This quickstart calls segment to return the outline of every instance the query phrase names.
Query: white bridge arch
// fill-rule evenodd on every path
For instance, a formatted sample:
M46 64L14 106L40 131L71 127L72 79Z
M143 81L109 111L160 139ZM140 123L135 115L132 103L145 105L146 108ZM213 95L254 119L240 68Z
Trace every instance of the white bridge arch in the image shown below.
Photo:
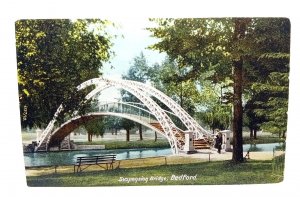
M138 98L147 108L149 113L154 116L162 131L158 129L154 129L152 125L145 122L142 123L138 120L132 117L127 118L140 123L156 131L166 137L174 154L176 154L183 149L184 141L184 132L192 132L195 140L206 138L207 139L211 137L211 133L202 128L194 119L173 100L160 91L151 86L139 82L127 80L120 80L101 78L95 78L84 82L77 87L78 92L79 91L89 86L94 85L97 87L84 98L88 100L98 93L109 87L114 87L121 88L129 92ZM60 105L52 120L50 122L39 138L36 150L48 150L49 145L53 144L53 141L61 140L62 136L58 137L59 129L64 127L68 121L57 128L54 128L54 124L58 115L63 109L62 105ZM165 110L162 109L151 97L152 95L165 104L182 122L186 126L187 130L183 131L176 126ZM106 112L95 112L90 114L90 117L104 115ZM125 115L109 114L108 111L106 115L113 115L126 118ZM74 112L73 116L76 116L76 112ZM84 117L89 117L85 115Z
M119 113L111 112L91 112L93 113L88 113L82 116L77 116L71 119L64 123L58 128L57 128L53 131L51 141L50 139L49 145L57 145L61 143L64 139L66 135L69 135L72 131L73 130L80 126L80 125L83 121L87 121L91 120L100 116L113 116L128 119L143 125L144 126L150 129L167 138L169 136L166 136L164 132L154 126L150 123L139 118L131 115ZM74 125L70 129L69 125Z

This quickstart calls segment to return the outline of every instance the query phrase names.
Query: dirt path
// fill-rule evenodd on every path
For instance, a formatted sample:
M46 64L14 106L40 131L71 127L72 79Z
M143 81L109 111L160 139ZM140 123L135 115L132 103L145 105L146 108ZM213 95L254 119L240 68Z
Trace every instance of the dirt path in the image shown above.
M204 159L212 161L228 160L232 159L232 152L223 152L220 154L215 151L211 150L202 150L195 154L193 154L187 155L183 153L180 154L180 156L184 156L185 155L187 157L197 158ZM273 152L271 151L267 151L263 152L250 152L250 159L257 160L271 160L273 157ZM283 153L283 152L278 151L277 150L276 155L279 155ZM248 153L244 152L244 156ZM171 155L170 157L172 157Z

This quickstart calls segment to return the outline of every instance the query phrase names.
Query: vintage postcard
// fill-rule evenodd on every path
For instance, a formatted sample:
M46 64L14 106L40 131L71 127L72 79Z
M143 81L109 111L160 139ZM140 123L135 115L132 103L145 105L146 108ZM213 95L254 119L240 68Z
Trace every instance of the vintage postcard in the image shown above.
M24 19L15 21L15 30L21 129L27 185L33 187L139 186L156 185L217 185L278 183L284 180L285 150L286 146L290 59L290 21L286 18L130 18L104 19Z

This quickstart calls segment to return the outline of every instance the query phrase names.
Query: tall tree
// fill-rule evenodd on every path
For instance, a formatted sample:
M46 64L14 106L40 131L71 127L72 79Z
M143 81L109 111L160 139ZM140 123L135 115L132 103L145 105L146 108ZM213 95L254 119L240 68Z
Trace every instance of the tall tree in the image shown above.
M133 63L130 67L126 75L122 75L123 80L124 79L142 82L145 83L147 79L148 66L146 58L142 52L141 52L139 56L137 56L133 59ZM121 90L121 92L122 100L126 102L141 102L135 96L128 92L124 90ZM142 129L142 125L137 123L136 123L137 128L138 126L139 132L139 136L140 140L143 140ZM129 120L123 120L126 121L131 121Z
M232 160L237 163L243 161L242 137L243 113L243 101L245 102L247 97L251 96L251 85L254 85L254 81L246 77L251 69L246 68L254 68L252 63L262 59L261 55L269 57L269 53L260 51L262 45L258 45L269 40L269 34L262 28L258 32L259 19L239 18L222 18L218 19L155 19L159 27L149 28L153 35L161 40L156 43L151 48L167 53L171 59L176 61L180 67L185 67L187 71L184 76L175 75L180 80L198 80L200 84L206 80L212 83L223 84L228 77L232 80L233 92L229 98L233 105L233 155ZM260 19L261 27L267 27L274 25L274 20L268 20ZM276 42L267 47L269 51L275 52ZM279 43L286 41L287 37L280 36ZM276 63L271 66L276 68ZM262 73L256 73L262 77Z
M121 125L126 131L126 141L130 141L130 131L135 125L133 121L126 119L122 119L121 124Z
M209 80L214 83L220 83L225 80L226 77L232 77L236 84L237 80L241 80L240 76L242 70L240 70L243 62L240 61L239 51L235 51L236 47L231 46L235 35L237 36L235 29L239 27L232 19L159 19L155 21L159 24L159 27L149 29L160 41L152 46L152 48L164 51L173 59L177 61L180 67L185 67L188 71L182 76L177 76L179 80L199 80L201 75L201 80ZM234 90L235 94L234 98L236 105L236 120L235 118L236 125L233 130L234 134L235 142L233 154L233 161L239 162L244 158L240 153L242 150L241 128L240 124L242 124L241 119L242 115L241 104L241 89L239 85L235 85ZM233 77L231 72L232 68L240 68L235 70L235 77ZM243 32L237 29L236 32L240 33ZM233 45L238 46L237 41Z
M18 69L18 80L22 127L32 126L45 127L52 117L59 106L62 102L66 113L73 111L82 99L84 94L77 94L76 87L82 82L91 78L97 77L101 74L99 69L101 68L104 61L108 61L112 53L110 49L112 45L110 41L111 36L104 29L111 23L101 20L76 20L72 21L67 19L55 20L46 20L20 20L16 22L16 42Z
M209 126L210 130L214 131L215 129L219 129L223 130L227 129L231 129L232 114L231 93L232 89L229 84L231 84L233 80L225 79L226 83L222 84L212 84L209 82L203 82L202 81L197 104L199 109L197 110L196 117L200 120L205 124Z
M244 125L248 127L250 132L250 139L257 139L257 132L260 128L261 130L261 124L267 121L264 115L259 115L254 111L261 110L265 110L265 108L262 104L262 102L264 103L268 102L268 96L266 92L261 92L261 94L253 94L250 100L248 100L244 108L245 109L244 120L245 118Z
M162 65L157 64L152 66L148 68L148 74L149 78L154 85L179 104L183 108L192 115L195 113L195 102L197 102L199 94L196 81L190 80L185 80L187 81L180 80L181 76L184 76L187 71L187 69L178 65L176 61L172 60L167 56L166 59L160 64ZM170 110L167 107L166 110ZM162 105L163 108L166 107Z
M266 19L256 19L254 22L255 27L252 31L252 36L251 40L255 41L254 44L255 52L250 63L251 66L244 67L252 72L248 72L248 78L245 82L253 80L248 89L251 94L249 102L255 107L246 110L258 123L259 128L273 133L277 133L279 137L285 137L285 133L287 129L288 89L289 91L289 70L290 36L290 23L288 19L284 18L268 18Z
M112 134L113 136L113 134L117 135L118 129L119 131L122 127L121 123L122 119L118 117L117 117L110 116L106 117L106 128L111 130Z
M94 135L103 137L105 129L105 121L103 117L100 117L89 121L84 124L85 129L87 130L88 136L88 141L91 142L92 142L93 136Z
M248 18L238 18L234 20L234 32L232 42L233 40L233 45L236 45L238 50L242 50L242 54L237 51L235 54L235 58L232 59L233 77L233 85L234 83L233 90L233 151L232 160L235 162L243 162L243 139L242 135L243 119L242 93L243 91L243 74L244 54L245 50L243 47L239 47L239 43L245 38L245 36L248 24L252 21Z

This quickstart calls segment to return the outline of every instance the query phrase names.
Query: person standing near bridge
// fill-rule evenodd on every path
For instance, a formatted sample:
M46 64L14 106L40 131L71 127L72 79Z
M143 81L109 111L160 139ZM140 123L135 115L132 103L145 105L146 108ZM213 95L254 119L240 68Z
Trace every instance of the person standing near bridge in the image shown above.
M223 141L222 137L222 133L220 132L218 132L216 136L216 139L215 144L216 142L215 146L218 150L219 155L221 153L222 141Z

